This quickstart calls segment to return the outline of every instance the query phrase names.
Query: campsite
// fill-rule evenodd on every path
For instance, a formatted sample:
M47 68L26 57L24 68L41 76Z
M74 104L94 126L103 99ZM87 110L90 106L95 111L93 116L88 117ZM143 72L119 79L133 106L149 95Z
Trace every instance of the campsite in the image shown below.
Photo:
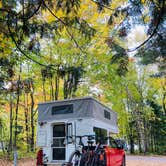
M42 0L0 0L0 165L49 166L49 165L74 166L157 166L166 165L165 159L166 151L166 0Z

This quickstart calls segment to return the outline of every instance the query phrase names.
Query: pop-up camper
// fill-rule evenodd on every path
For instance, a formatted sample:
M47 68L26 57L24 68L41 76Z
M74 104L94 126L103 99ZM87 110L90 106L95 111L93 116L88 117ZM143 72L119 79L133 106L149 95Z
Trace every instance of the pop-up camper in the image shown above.
M58 101L56 101L41 103L38 106L38 116L37 139L37 146L42 148L44 153L48 158L48 164L61 163L68 160L70 155L75 149L77 141L68 141L69 136L84 135L88 135L105 136L109 136L113 133L118 133L117 118L117 113L105 106L98 101L93 98L89 97L84 98L73 99Z

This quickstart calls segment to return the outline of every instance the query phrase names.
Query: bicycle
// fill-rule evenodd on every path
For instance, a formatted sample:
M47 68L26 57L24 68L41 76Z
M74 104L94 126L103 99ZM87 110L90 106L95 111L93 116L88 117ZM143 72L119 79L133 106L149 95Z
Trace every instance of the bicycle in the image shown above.
M106 166L106 157L104 149L105 148L101 141L98 140L98 142L94 150L90 150L85 152L82 157L81 160L80 165L83 166Z
M81 136L74 136L76 138L79 138L79 142L77 147L76 149L71 155L68 162L67 163L63 163L62 166L86 166L86 164L83 164L83 162L84 154L90 151L94 150L93 143L93 139L95 139L95 136L93 135L85 135ZM82 140L85 137L87 137L88 141L87 140L88 146L85 146ZM73 136L70 137L71 139Z

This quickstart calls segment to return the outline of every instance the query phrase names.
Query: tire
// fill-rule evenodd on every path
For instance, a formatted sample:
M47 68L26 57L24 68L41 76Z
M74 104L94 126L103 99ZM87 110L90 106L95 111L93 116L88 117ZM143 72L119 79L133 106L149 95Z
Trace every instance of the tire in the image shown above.
M69 159L69 163L73 166L80 166L81 155L79 151L74 151L76 152L72 153Z
M122 162L122 166L126 166L126 159L124 155Z
M93 157L90 152L85 152L87 153L83 153L81 157L80 166L95 166L93 165L92 164Z

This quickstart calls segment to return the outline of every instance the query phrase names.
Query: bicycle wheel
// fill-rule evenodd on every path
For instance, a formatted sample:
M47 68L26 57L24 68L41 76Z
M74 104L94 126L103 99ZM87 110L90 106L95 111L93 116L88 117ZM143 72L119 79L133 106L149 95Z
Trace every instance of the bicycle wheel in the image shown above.
M69 159L69 163L73 166L80 166L81 155L79 151L74 151L76 152L72 153Z
M92 155L89 151L87 152L82 154L80 162L80 166L91 166L92 159Z
M99 150L98 152L94 152L91 160L91 165L89 166L106 166L106 158L105 154L103 150Z

